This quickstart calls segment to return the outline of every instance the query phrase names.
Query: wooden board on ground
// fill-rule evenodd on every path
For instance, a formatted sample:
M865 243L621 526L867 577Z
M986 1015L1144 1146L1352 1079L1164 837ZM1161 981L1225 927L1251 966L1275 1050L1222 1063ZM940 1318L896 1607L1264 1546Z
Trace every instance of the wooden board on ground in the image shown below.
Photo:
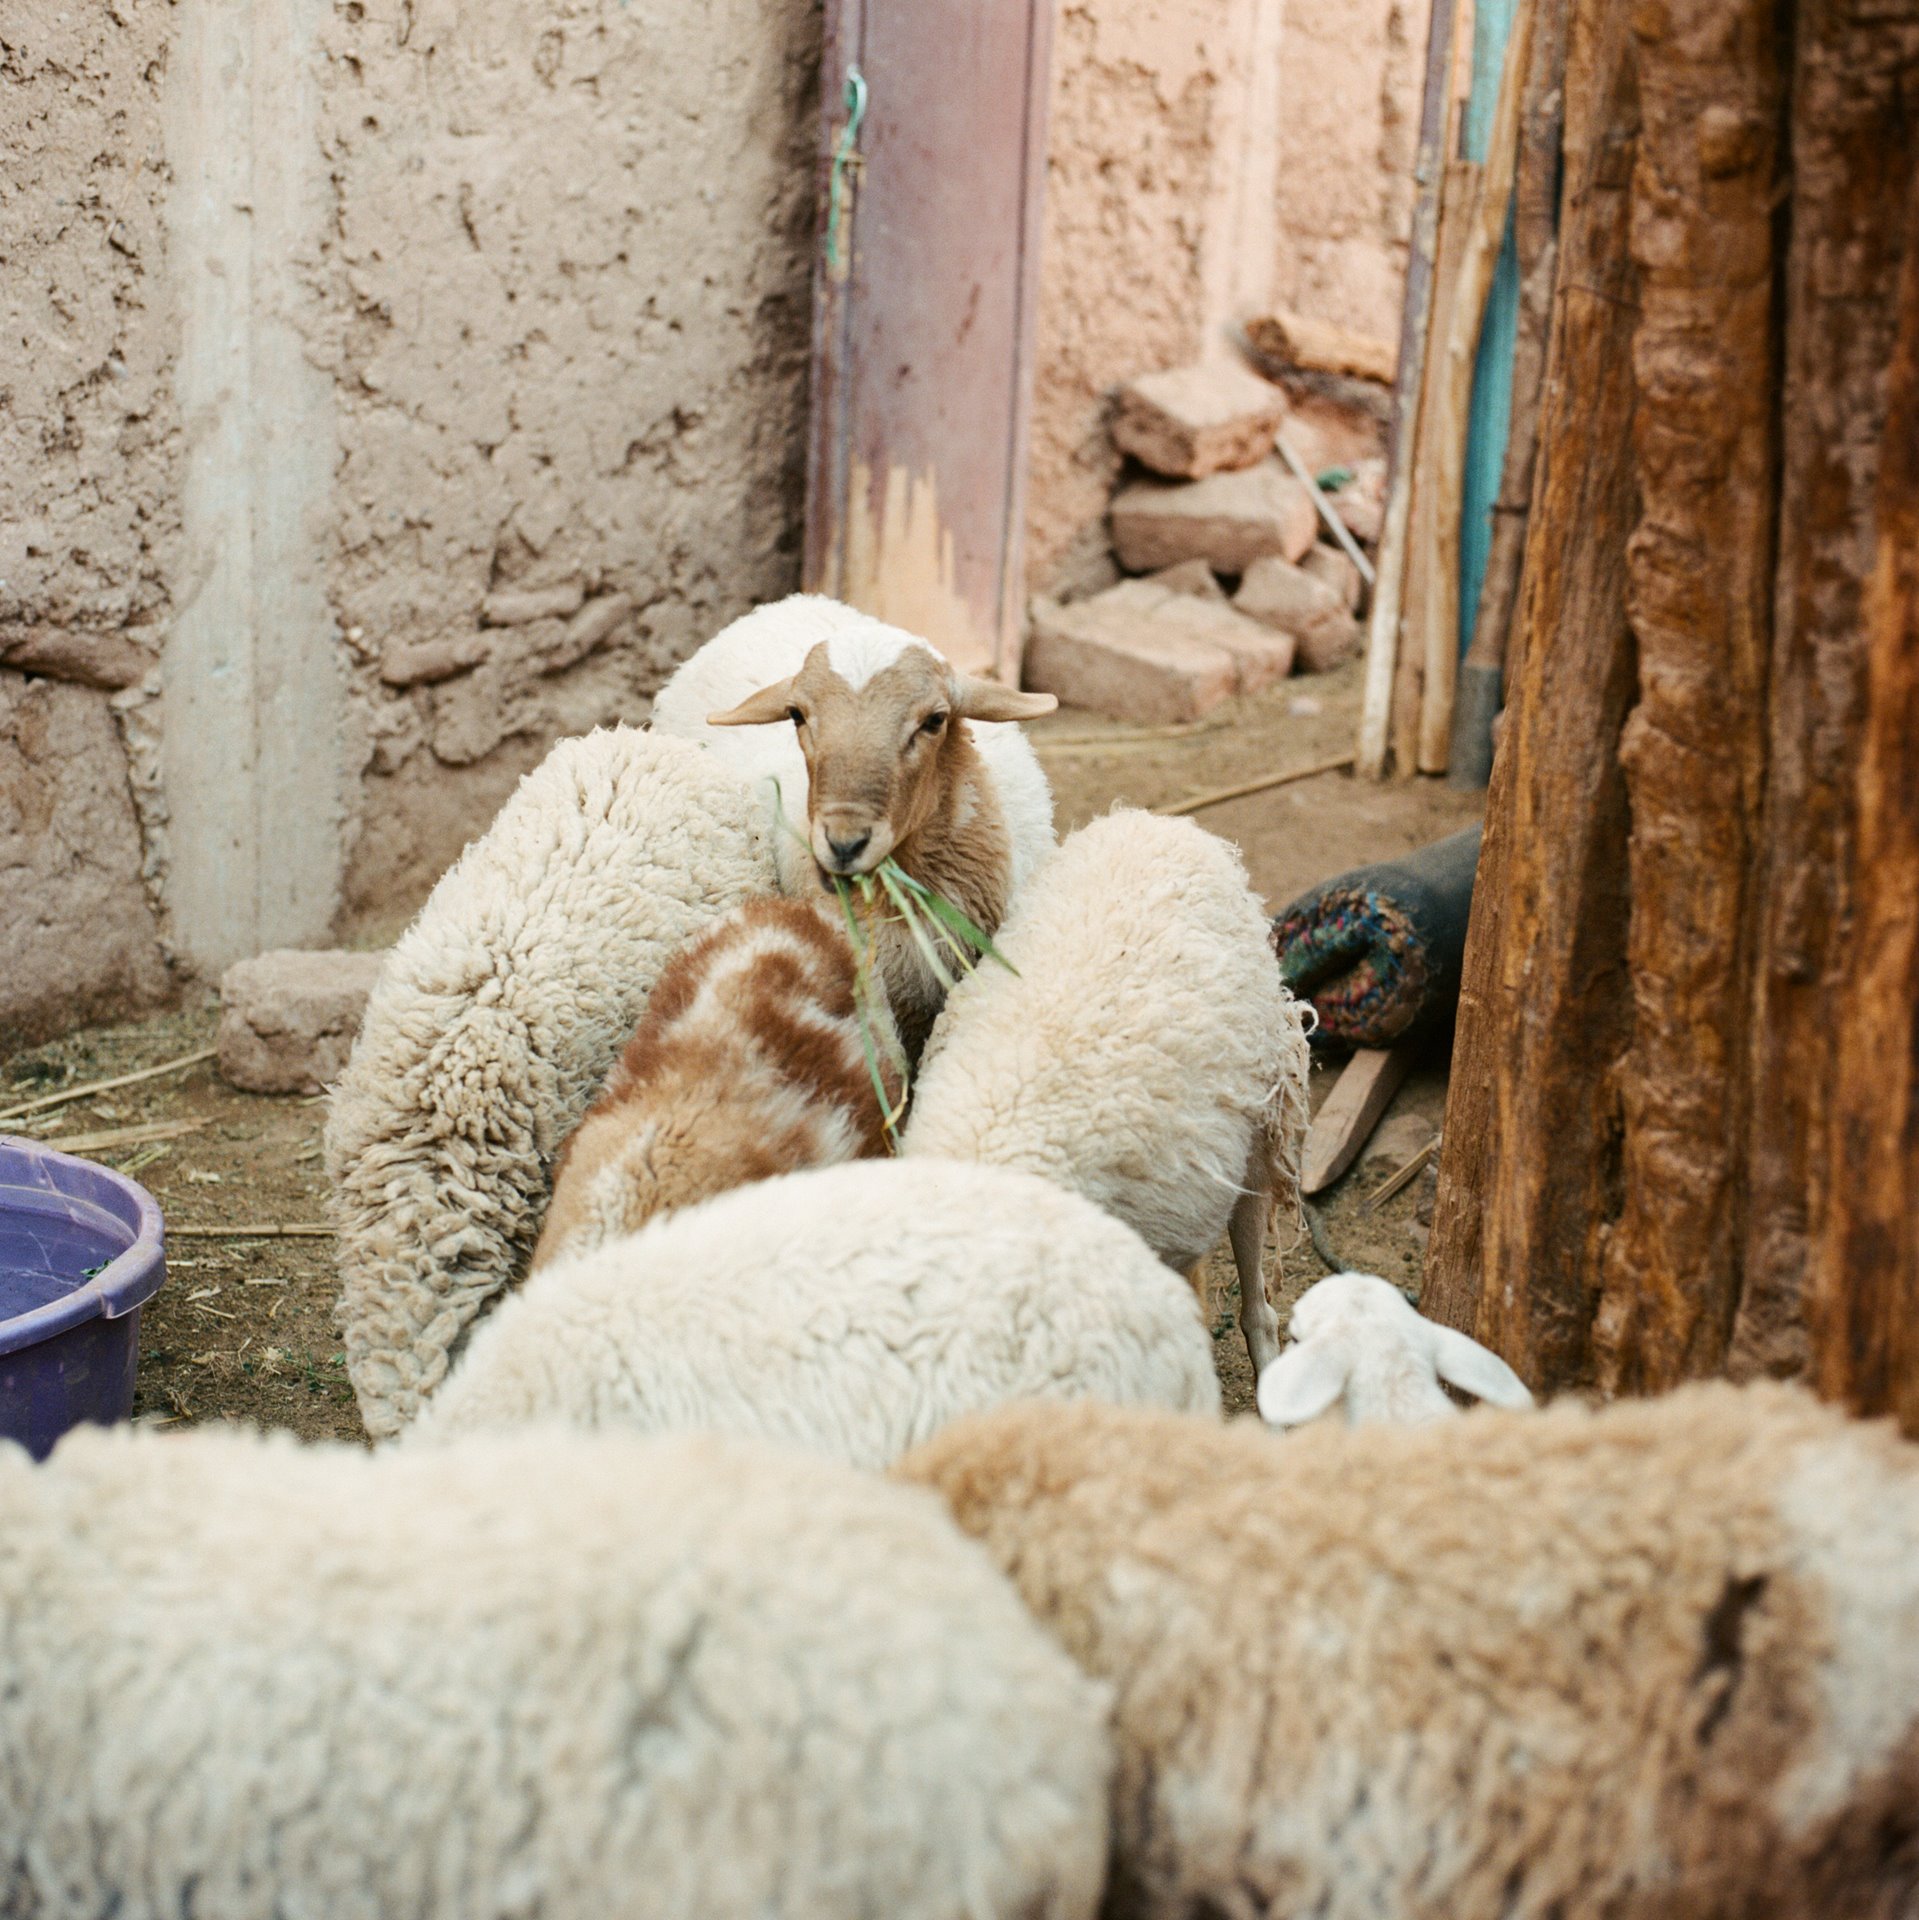
M1302 1159L1301 1191L1310 1198L1331 1185L1354 1161L1380 1121L1411 1067L1412 1049L1404 1046L1391 1049L1357 1049L1310 1125Z

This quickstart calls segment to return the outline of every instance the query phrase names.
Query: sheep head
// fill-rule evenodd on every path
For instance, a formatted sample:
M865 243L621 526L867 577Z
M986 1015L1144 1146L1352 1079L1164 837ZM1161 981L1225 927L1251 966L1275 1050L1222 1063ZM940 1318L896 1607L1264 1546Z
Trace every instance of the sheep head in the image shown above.
M823 875L855 875L871 871L946 810L975 761L966 721L1011 722L1050 713L1058 703L1052 695L1024 693L960 673L927 645L912 644L856 685L833 667L824 641L810 650L799 672L750 696L733 709L708 716L708 725L725 726L783 723L794 725L808 771L809 848Z
M1349 1425L1379 1421L1415 1425L1457 1413L1437 1383L1441 1379L1492 1405L1516 1409L1533 1406L1532 1394L1503 1360L1466 1335L1422 1317L1399 1289L1379 1276L1350 1272L1328 1276L1302 1295L1291 1313L1292 1344L1262 1371L1257 1386L1257 1408L1269 1425L1288 1427L1313 1420L1342 1401Z

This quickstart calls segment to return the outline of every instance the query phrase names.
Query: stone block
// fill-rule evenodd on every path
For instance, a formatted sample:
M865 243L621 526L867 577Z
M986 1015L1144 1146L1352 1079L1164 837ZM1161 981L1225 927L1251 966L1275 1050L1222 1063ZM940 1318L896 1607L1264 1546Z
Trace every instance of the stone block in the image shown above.
M1196 559L1179 563L1146 576L1147 584L1161 586L1171 591L1213 600L1224 600L1226 596L1223 588L1206 561Z
M1113 502L1111 517L1114 545L1122 564L1133 573L1149 573L1191 559L1203 560L1219 573L1238 577L1258 558L1275 553L1296 561L1309 551L1315 540L1316 510L1308 491L1274 458L1256 466L1187 482L1144 480L1124 488Z
M217 1064L222 1075L234 1087L259 1093L315 1093L337 1080L344 1068L384 956L383 952L276 950L233 965L222 975Z
M1335 589L1306 570L1275 556L1262 559L1248 569L1232 604L1243 615L1293 637L1298 644L1299 664L1308 672L1323 672L1347 659L1360 647L1361 629Z
M1216 472L1250 467L1271 454L1275 429L1287 411L1285 393L1238 364L1224 361L1188 366L1141 377L1121 389L1112 430L1115 445L1159 473L1173 478L1196 479Z
M1367 546L1376 546L1383 522L1387 464L1382 458L1359 462L1353 481L1329 496L1334 511L1358 541Z
M1364 584L1358 568L1349 555L1338 547L1322 540L1314 547L1300 564L1303 571L1332 588L1349 611L1356 613L1362 603Z
M1230 606L1139 579L1070 606L1039 602L1025 661L1026 684L1056 694L1063 703L1143 725L1196 720L1236 692L1253 692L1291 669L1292 641L1235 613Z

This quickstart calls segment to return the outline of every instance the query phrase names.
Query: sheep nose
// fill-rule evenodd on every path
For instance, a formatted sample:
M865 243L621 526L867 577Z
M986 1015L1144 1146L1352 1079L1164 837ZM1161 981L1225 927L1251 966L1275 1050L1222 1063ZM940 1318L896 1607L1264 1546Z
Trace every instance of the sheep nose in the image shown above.
M827 844L835 865L842 871L848 871L870 843L872 835L870 829L845 839L827 835Z

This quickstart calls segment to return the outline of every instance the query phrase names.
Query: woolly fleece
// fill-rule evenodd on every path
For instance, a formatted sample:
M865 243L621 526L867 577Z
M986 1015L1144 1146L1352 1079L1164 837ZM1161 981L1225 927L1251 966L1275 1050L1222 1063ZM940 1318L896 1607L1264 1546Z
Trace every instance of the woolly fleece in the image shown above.
M1080 1199L1030 1175L926 1160L854 1162L765 1181L654 1221L629 1238L543 1268L489 1319L415 1430L420 1439L550 1417L653 1428L709 1426L818 1449L864 1467L884 1466L961 1414L1022 1397L1136 1400L1216 1416L1220 1400L1210 1341L1190 1289L1129 1231Z
M375 1438L396 1433L438 1383L469 1322L526 1266L548 1197L548 1166L631 1034L666 959L712 918L775 884L767 830L755 798L719 763L682 742L620 727L562 742L525 778L487 831L443 878L385 963L327 1121L326 1155L342 1291L337 1313L363 1421Z
M1188 821L1121 809L1068 836L1011 908L995 942L1017 974L986 962L953 989L922 1057L902 1151L1024 1168L1084 1195L1136 1230L1166 1262L1188 1271L1219 1242L1263 1131L1270 1132L1272 1190L1285 1207L1296 1205L1297 1166L1306 1127L1309 1060L1304 1012L1280 981L1263 906L1251 891L1237 849Z
M733 708L753 693L797 673L814 645L827 641L831 665L856 687L910 646L931 648L927 642L822 595L794 595L745 615L722 630L677 669L655 698L651 724L659 732L695 740L747 783L778 781L779 801L790 823L804 832L809 775L792 726L707 727L707 715ZM1055 846L1051 792L1036 755L1017 723L965 722L998 792L1011 846L1009 900ZM782 890L809 901L818 895L819 881L809 850L775 826ZM776 820L770 784L763 791L771 821Z
M1139 1410L1014 1408L959 1424L900 1465L900 1475L936 1486L1089 1671L1119 1684L1112 1915L1313 1914L1324 1920L1651 1920L1651 1916L1910 1915L1919 1873L1919 1450L1784 1387L1709 1385L1597 1412L1567 1403L1537 1415L1483 1411L1427 1428L1313 1426L1287 1438Z
M77 1433L37 1470L18 1449L0 1455L0 1913L44 1920L577 1920L642 1912L658 1920L1092 1914L1102 1879L1109 1758L1104 1695L1030 1621L1003 1580L926 1495L714 1435L658 1440L546 1430L423 1452L313 1446L218 1430L166 1437L123 1430Z

